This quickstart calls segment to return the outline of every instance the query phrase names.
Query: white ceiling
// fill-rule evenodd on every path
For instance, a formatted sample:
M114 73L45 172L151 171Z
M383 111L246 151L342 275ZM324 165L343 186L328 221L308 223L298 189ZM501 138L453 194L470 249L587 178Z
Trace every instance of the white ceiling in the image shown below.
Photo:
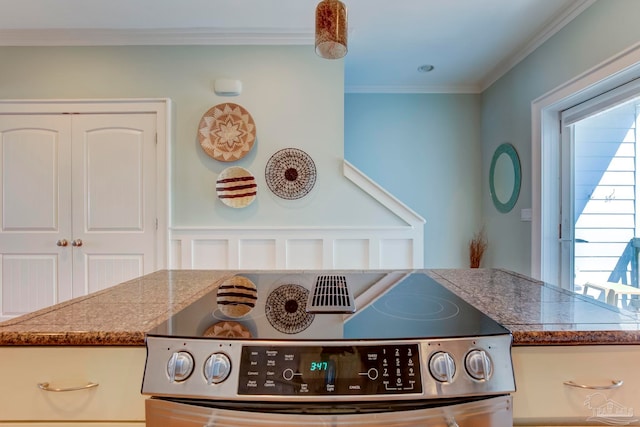
M345 60L345 85L347 91L404 92L480 92L596 0L342 0L348 7L349 33L349 51ZM312 50L315 6L318 0L0 0L0 45L10 46L41 45L215 44L307 44ZM431 63L435 68L431 73L417 73L417 67Z

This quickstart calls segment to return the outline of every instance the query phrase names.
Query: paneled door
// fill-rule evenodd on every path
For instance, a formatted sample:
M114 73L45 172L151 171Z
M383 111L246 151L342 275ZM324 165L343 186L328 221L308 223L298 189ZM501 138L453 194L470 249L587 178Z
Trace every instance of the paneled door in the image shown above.
M2 317L6 318L72 298L71 276L72 272L71 252L67 246L72 230L70 211L71 199L71 116L55 115L0 115L0 151L2 172L0 178L2 228L0 236L0 256Z
M105 288L156 269L156 209L156 116L152 113L113 114L0 115L0 151L2 171L0 178L2 228L0 232L0 284L1 320Z

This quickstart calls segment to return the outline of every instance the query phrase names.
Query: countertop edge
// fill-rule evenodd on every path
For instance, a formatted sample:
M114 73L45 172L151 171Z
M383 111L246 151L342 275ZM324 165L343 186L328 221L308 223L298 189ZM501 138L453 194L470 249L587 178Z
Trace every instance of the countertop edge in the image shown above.
M77 332L57 333L15 332L0 332L0 347L3 346L145 346L145 332Z
M555 331L512 331L513 341L513 346L572 346L595 345L640 345L640 331L619 331L611 330L582 332L570 331ZM511 330L510 325L502 325Z

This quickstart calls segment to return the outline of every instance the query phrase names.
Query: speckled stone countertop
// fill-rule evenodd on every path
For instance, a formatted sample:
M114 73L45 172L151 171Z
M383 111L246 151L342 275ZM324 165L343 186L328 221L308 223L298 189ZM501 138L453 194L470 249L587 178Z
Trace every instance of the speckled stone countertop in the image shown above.
M189 270L162 270L83 297L78 298L59 304L0 323L0 345L92 345L143 346L146 332L152 329L167 319L171 315L212 290L222 281L233 274L228 272Z
M170 316L217 287L219 283L237 272L190 270L162 270L93 294L75 299L4 322L0 324L0 345L88 345L143 346L146 333L161 324ZM512 331L515 345L640 344L640 316L520 275L508 271L496 269L453 269L449 270L426 270L429 275Z
M498 269L462 269L460 270L431 270L429 274L452 291L496 320L512 332L515 345L579 345L602 344L640 344L640 314L620 309L588 297L511 272Z

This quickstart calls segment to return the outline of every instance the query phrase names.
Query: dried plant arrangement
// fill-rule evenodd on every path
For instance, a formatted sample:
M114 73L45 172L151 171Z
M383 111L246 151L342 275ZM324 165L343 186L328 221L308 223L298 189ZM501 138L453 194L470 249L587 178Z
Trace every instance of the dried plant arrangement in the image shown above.
M483 256L487 247L488 243L485 231L483 227L480 231L475 233L473 237L469 243L470 265L471 268L479 268Z

